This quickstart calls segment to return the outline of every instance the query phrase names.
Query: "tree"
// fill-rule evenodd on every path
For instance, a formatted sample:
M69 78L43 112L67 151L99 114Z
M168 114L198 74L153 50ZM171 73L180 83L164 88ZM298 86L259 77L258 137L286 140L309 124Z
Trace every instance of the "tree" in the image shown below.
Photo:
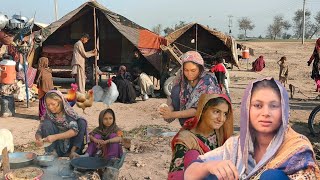
M175 24L173 28L171 27L167 27L163 29L165 30L163 30L165 34L166 35L167 35L178 29L179 29L187 25L188 24L184 21L179 21L179 22Z
M157 34L160 35L162 31L162 26L163 25L160 24L156 25L156 26L152 28L152 31Z
M275 40L276 38L281 36L283 32L283 30L288 30L291 26L289 22L284 20L282 15L277 15L274 17L273 24L269 25L267 31L267 37L271 37L270 38Z
M316 23L313 23L311 28L308 33L310 35L309 37L310 39L315 35L320 32L320 10L314 18L315 22Z
M302 37L303 23L303 11L304 10L300 9L296 11L294 16L293 19L293 23L294 33L295 37L299 39L300 38ZM311 12L308 10L306 10L305 15L305 21L306 37L309 36L308 33L312 27L312 24L310 18L311 16Z
M174 31L174 29L170 27L166 27L163 31L164 31L165 35L168 35Z
M246 36L247 30L252 30L255 26L252 22L248 17L242 17L242 18L238 20L239 26L239 30L244 30L244 37L246 40L247 34Z

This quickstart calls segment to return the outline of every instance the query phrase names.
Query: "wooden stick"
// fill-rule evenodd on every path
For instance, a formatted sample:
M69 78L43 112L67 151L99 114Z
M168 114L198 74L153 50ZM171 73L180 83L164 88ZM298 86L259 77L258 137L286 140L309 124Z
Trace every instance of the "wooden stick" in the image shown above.
M94 44L95 50L97 50L97 46L96 31L96 8L94 8L93 10L93 14L94 22L93 20L94 24ZM97 86L98 84L98 79L97 64L97 53L95 56L95 82Z
M4 180L5 178L5 174L7 174L10 170L10 166L8 152L7 147L5 147L2 151L2 155L3 159L2 159L3 175Z

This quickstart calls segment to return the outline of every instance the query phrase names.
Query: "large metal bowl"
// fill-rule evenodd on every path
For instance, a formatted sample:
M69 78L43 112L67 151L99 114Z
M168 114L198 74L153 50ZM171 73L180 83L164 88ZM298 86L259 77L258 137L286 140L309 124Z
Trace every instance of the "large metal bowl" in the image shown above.
M51 155L39 155L41 156L37 156L37 162L39 166L47 167L53 165L54 159L55 161L55 156Z
M36 158L36 154L31 152L16 152L12 153L9 153L9 158L10 168L13 169L22 168L28 166L32 164L34 159ZM2 158L2 156L0 156L0 161Z

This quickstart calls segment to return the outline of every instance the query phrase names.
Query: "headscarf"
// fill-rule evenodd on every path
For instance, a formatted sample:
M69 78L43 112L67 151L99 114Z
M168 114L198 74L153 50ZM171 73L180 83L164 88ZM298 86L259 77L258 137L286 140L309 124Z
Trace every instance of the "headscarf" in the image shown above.
M62 100L63 108L64 108L63 110L66 116L67 116L73 120L77 120L77 119L81 118L74 110L67 101L64 97L62 93L60 91L56 90L51 90L47 92L45 96L45 100L51 93L54 93L58 95ZM58 121L54 114L53 114L48 110L46 112L46 119L48 119L54 122ZM47 110L48 109L46 104L45 102L45 106Z
M217 81L214 75L212 74L211 76L214 82L210 84L206 84L204 78L207 74L204 70L204 63L203 59L199 53L195 51L189 51L184 54L181 56L182 66L179 71L174 82L174 86L179 85L180 87L179 97L180 101L180 110L183 110L191 108L195 103L197 103L199 96L206 91L206 87L209 86L217 85ZM185 77L183 71L183 67L186 62L192 62L198 65L202 66L202 68L203 72L200 72L198 80L199 79L200 79L197 85L193 89L191 95L188 88L190 86ZM218 89L214 89L215 93L220 93L219 91L219 87L216 88ZM210 78L209 75L208 78Z
M126 72L126 66L122 65L119 67L118 73L120 76L120 72L123 71L124 71L125 74Z
M201 117L204 109L207 103L211 100L219 97L225 99L229 105L230 109L229 109L227 118L223 125L217 130L215 130L218 138L218 146L221 146L228 138L232 136L233 132L233 114L232 105L227 95L223 94L202 94L199 99L199 101L196 114L194 118L190 118L190 119L186 121L183 127L185 129L190 129L188 130L194 129L198 126L200 121L201 121Z
M40 70L44 68L48 68L49 64L49 61L47 57L42 57L39 59L39 63L38 70Z
M113 133L116 133L120 130L116 124L115 114L113 110L108 108L109 109L102 110L99 115L99 126L92 131L91 133L98 134L102 136L102 139L106 140L108 136ZM105 127L104 123L103 125L103 121L104 115L107 113L111 113L113 117L113 122L110 127Z
M315 48L319 51L320 49L320 38L318 38L316 42Z

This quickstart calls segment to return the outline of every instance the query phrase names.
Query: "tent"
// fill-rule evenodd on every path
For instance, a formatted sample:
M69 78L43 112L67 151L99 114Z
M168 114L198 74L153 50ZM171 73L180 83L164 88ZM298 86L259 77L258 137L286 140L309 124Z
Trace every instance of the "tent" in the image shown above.
M211 64L213 58L221 56L228 62L238 67L237 49L237 45L234 38L216 30L207 27L197 23L191 23L171 33L165 37L169 44L175 44L182 52L186 52L192 50L196 50L202 55L204 59L206 64Z
M133 51L138 48L142 54L149 62L148 70L152 72L159 71L158 64L161 56L159 54L161 44L165 43L165 39L164 39L124 17L109 10L95 1L91 1L85 3L76 9L67 14L57 21L54 22L40 31L43 38L43 43L42 54L48 53L62 53L54 58L49 59L50 66L60 66L67 67L71 65L73 44L78 41L83 33L88 33L92 38L85 46L86 50L90 50L94 49L94 7L96 14L97 44L99 52L99 57L98 66L107 66L105 65L115 66L125 65L129 66L133 58Z

